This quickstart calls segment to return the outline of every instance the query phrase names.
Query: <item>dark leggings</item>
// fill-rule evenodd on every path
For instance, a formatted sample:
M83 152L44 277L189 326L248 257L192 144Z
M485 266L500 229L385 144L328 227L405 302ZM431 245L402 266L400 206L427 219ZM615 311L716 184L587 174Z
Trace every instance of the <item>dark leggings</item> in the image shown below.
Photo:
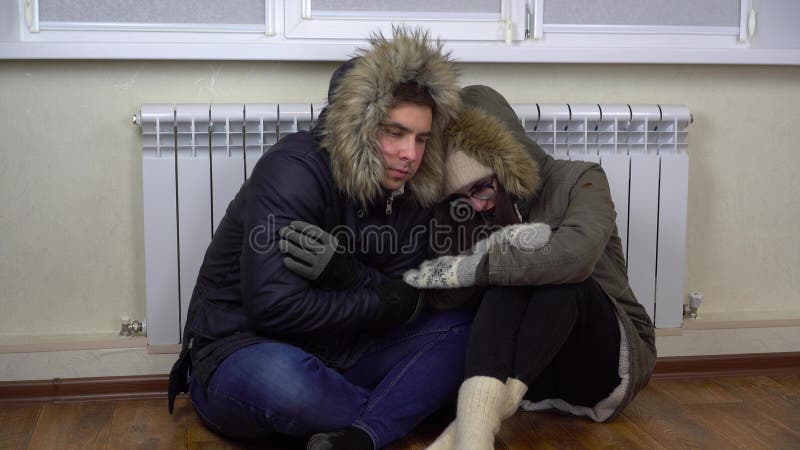
M618 322L611 302L592 278L577 284L516 287L491 287L484 295L472 327L467 358L466 376L491 376L503 381L509 377L518 378L529 386L526 399L536 401L551 398L560 398L574 405L590 406L607 397L620 382L618 371L620 339Z

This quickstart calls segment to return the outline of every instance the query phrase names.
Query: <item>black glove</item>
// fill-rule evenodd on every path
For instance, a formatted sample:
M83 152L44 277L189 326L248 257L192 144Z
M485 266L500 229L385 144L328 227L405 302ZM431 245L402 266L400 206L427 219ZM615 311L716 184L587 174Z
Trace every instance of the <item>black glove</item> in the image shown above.
M380 307L376 323L381 326L396 326L408 323L416 319L419 314L423 309L424 303L420 294L419 290L407 284L401 279L391 279L381 284L376 288L380 299Z
M283 261L285 266L291 271L322 286L340 290L353 288L359 285L365 276L364 271L366 270L357 258L340 247L336 237L315 225L300 221L292 221L290 225L280 229L279 250L286 255Z

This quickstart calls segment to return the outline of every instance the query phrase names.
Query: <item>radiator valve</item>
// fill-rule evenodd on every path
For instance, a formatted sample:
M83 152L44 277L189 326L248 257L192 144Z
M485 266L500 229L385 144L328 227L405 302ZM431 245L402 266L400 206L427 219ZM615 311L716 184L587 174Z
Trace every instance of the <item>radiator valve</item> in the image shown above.
M146 335L146 320L139 321L137 320L131 320L129 316L125 315L120 317L121 323L121 329L119 333L120 336L129 336Z
M689 303L684 305L684 317L688 319L696 319L698 315L698 310L702 302L703 298L703 294L700 292L691 292L689 295Z

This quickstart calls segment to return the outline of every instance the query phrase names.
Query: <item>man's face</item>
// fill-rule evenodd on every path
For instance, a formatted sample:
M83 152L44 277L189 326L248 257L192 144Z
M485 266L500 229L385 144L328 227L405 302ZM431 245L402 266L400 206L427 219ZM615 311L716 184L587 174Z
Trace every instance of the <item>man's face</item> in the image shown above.
M430 107L409 103L401 103L390 110L388 116L381 124L377 139L384 161L384 174L382 185L385 189L394 190L400 189L406 182L412 178L418 169L423 158L426 146L431 134L432 116L432 111Z

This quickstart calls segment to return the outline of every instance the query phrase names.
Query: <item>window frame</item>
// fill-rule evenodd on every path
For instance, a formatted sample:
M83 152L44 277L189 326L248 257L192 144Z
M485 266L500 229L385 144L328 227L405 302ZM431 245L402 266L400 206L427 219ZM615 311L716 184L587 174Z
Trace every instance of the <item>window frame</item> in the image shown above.
M284 34L287 39L360 39L372 32L379 31L385 35L391 35L392 24L400 22L407 26L428 28L433 34L447 40L468 41L519 41L525 39L524 19L526 0L500 0L500 12L497 18L484 17L480 14L465 13L455 18L447 13L421 13L410 18L390 13L349 14L344 12L340 14L328 12L315 16L312 10L312 0L284 0Z
M541 17L542 0L505 0L514 10L513 33L531 31L528 39L507 41L499 38L492 40L454 40L463 30L446 21L427 19L420 23L404 22L409 26L422 25L429 29L434 37L443 38L445 49L451 51L454 59L461 62L531 63L734 64L767 64L800 65L800 48L750 48L747 19L751 0L742 0L739 36L732 27L700 30L693 27L674 27L670 30L620 26L602 27L591 33L562 26L535 24L524 11L526 5L535 16ZM42 30L33 33L26 24L25 3L32 0L18 0L0 5L0 14L17 15L17 26L0 30L0 59L227 60L343 61L366 43L366 33L361 39L345 38L328 39L287 37L286 17L296 22L296 17L287 15L287 11L297 15L291 4L300 5L311 0L265 0L265 25L262 31L229 28L215 31L186 29L169 31L141 27L135 30ZM380 30L390 36L390 29L371 28ZM389 27L392 21L384 21L383 25Z

